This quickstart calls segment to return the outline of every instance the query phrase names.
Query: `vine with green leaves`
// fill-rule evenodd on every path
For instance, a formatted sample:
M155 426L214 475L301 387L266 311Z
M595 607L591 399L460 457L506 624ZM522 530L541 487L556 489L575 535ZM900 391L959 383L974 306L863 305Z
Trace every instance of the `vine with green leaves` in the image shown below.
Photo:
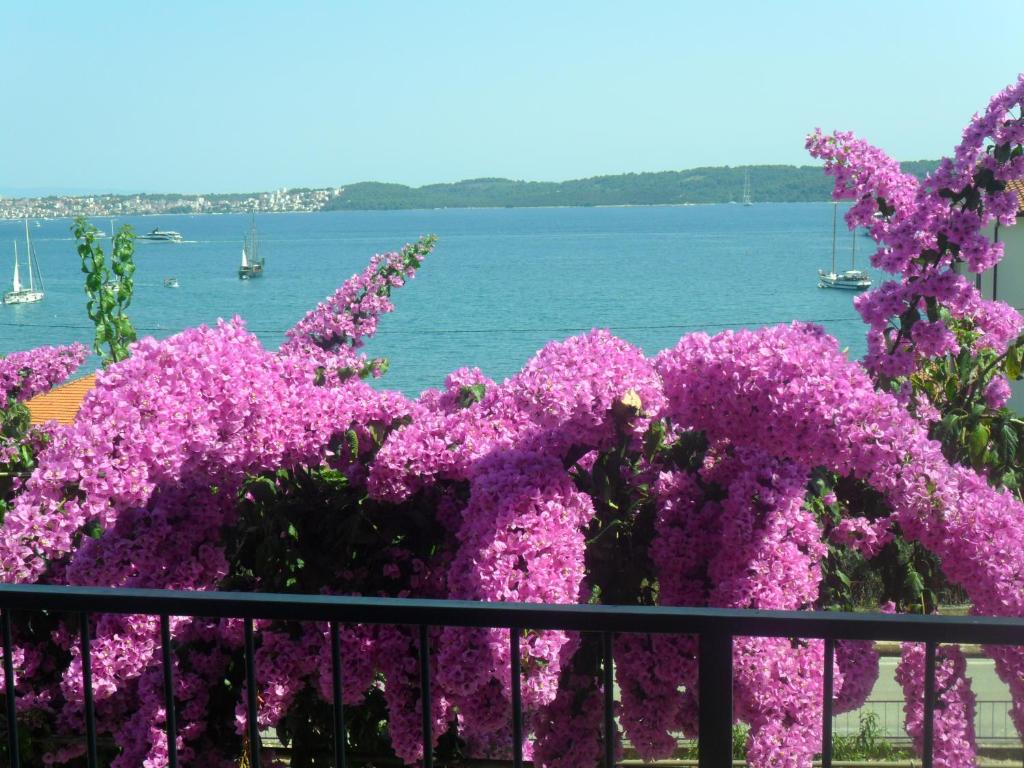
M134 234L130 225L123 225L116 234L112 233L109 265L100 241L100 232L83 217L77 217L72 229L78 245L77 252L81 259L81 270L86 275L87 313L96 326L93 348L105 366L128 358L128 346L138 338L127 313L134 292Z

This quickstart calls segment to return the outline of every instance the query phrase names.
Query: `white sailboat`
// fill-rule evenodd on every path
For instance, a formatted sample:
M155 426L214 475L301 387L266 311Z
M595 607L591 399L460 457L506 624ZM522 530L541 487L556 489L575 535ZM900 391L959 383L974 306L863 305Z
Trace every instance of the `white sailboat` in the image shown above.
M750 206L753 204L751 195L750 178L749 171L745 171L744 185L742 199L742 204L745 206Z
M26 218L25 225L26 247L27 251L28 285L27 289L21 282L17 243L14 243L14 269L12 283L12 290L3 295L3 304L21 304L38 302L44 298L42 279L31 244L28 222ZM37 290L35 284L37 275L39 279L39 290Z
M246 280L263 275L264 259L259 256L259 246L255 224L255 208L252 214L252 222L249 234L244 238L238 275L239 279Z
M855 263L856 241L856 233L854 233L851 257L851 268L841 273L837 272L836 259L836 240L838 203L834 203L832 259L831 271L827 272L819 269L819 288L833 288L845 290L862 291L871 287L871 277L866 271L856 269Z

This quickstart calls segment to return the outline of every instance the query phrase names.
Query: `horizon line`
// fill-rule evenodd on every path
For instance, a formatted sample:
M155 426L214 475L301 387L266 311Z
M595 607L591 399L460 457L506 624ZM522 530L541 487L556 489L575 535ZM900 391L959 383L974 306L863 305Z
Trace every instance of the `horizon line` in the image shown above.
M657 175L667 173L682 173L707 170L736 170L766 168L791 168L795 169L820 168L820 165L796 165L789 163L760 163L762 164L704 166L654 171L627 171L611 174L602 174L551 181L542 181L495 176L479 176L444 182L432 182L414 185L391 181L365 180L325 186L308 186L304 185L277 187L260 191L211 191L193 192L171 191L102 191L98 188L22 187L10 187L0 190L0 198L17 199L39 199L62 197L112 196L118 197L176 195L189 196L226 195L257 196L280 190L308 189L312 190L339 189L364 184L377 184L403 187L413 190L441 186L449 186L478 181L506 181L514 183L541 184L560 184L597 179L626 176ZM940 161L929 159L899 161L901 165L916 163L936 163Z

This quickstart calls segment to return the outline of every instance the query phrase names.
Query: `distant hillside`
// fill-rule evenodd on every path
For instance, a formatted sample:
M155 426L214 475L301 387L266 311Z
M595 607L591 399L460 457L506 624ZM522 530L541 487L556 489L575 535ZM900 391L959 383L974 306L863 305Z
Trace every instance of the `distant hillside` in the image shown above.
M399 184L364 182L347 185L340 194L326 203L323 210L364 210L463 207L518 207L681 204L686 203L727 203L741 199L745 174L749 171L752 196L755 202L806 202L830 199L832 185L819 166L768 166L712 167L650 173L633 173L558 182L532 182L495 178L482 178L415 188ZM904 170L920 177L937 165L937 161L914 161L902 163Z

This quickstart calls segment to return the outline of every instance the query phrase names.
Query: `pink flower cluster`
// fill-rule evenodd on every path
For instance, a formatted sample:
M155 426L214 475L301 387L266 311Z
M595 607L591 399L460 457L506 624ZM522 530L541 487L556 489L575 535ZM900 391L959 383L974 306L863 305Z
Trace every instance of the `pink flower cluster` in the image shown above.
M603 331L598 331L546 345L522 370L498 386L481 376L464 373L449 379L446 397L431 392L420 402L431 410L397 431L379 452L370 473L369 488L374 497L397 502L438 480L471 480L475 463L492 451L512 447L562 458L576 446L607 448L623 426L638 441L651 420L661 412L664 401L655 370L639 349ZM483 399L465 408L452 409L452 403L468 380L484 386ZM628 406L621 406L622 418L617 420L611 410L617 401L632 391L640 407L635 417L628 412Z
M958 646L942 645L937 648L935 672L936 705L933 716L934 752L934 765L938 768L957 768L976 764L975 731L975 696L970 687L970 680L966 675L966 659ZM923 746L925 650L922 644L903 643L901 659L896 669L896 679L902 686L905 700L906 728L919 752Z
M890 529L890 522L884 519L880 521L870 521L862 517L846 517L830 530L829 539L833 542L845 545L857 551L867 558L874 558L886 544L893 540L894 536Z
M868 376L818 328L802 325L688 338L652 360L603 331L553 344L500 386L471 371L453 373L444 392L429 392L416 404L353 380L328 388L309 380L295 355L270 355L235 321L137 345L132 358L103 372L76 425L58 435L0 530L0 564L7 580L215 589L226 569L222 531L233 523L235 494L246 474L287 466L334 464L368 487L388 490L377 503L436 505L450 551L429 574L403 555L389 573L418 573L405 592L489 600L576 602L589 599L586 539L596 502L573 483L566 463L620 445L638 451L641 431L658 416L667 419L669 437L696 429L706 433L711 447L696 474L660 462L649 467L657 513L650 555L665 604L806 609L818 598L824 534L803 502L807 476L814 465L861 478L885 494L903 531L952 563L948 575L968 587L979 611L1020 614L1024 533L1020 504L968 470L951 468L919 424L893 396L876 392ZM734 645L737 717L750 724L752 763L808 765L820 738L821 643L743 638ZM159 643L152 618L101 617L95 627L94 681L100 725L123 749L119 765L156 764L162 759ZM528 632L521 639L525 705L535 734L535 758L545 765L584 764L602 751L598 709L581 703L598 693L578 667L583 638L556 632ZM508 632L498 630L436 630L431 637L436 733L454 721L471 744L507 745L510 692ZM630 637L616 642L622 728L644 756L670 753L673 733L695 728L696 652L694 639ZM410 764L419 757L418 643L406 630L345 631L352 705L380 672L395 750ZM238 623L175 619L182 752L200 761L217 752L206 740L208 689L241 645ZM258 664L262 726L280 723L306 685L327 697L329 656L322 626L296 635L261 625ZM867 693L878 667L871 651L853 644L837 653L837 704L854 707ZM81 718L80 668L72 628L57 637L73 658L50 697L62 702L57 721L72 731ZM340 432L394 424L377 455L331 451ZM1019 679L1020 654L999 656L999 673ZM839 529L858 539L879 534L854 520ZM102 536L78 538L92 524ZM705 497L709 487L724 488L724 495Z
M448 591L452 598L494 601L556 603L578 603L585 572L583 530L595 512L590 497L577 491L557 458L511 450L494 453L479 463L470 486L471 495L456 535L460 544L448 570ZM438 681L464 709L475 709L480 692L486 690L486 698L493 699L495 692L488 684L498 681L503 699L511 703L508 630L461 630L447 627L442 634L439 652L441 671ZM560 656L569 638L565 632L533 632L520 647L524 658L523 702L530 708L551 702L556 695L561 668ZM497 729L505 725L504 717L492 726Z
M992 409L998 409L1004 407L1009 400L1012 394L1010 386L1006 378L1002 376L994 376L986 386L984 392L984 397L987 405Z
M861 478L885 496L907 540L919 541L940 558L948 579L965 587L978 614L1024 616L1024 555L1024 522L1019 501L1011 494L993 489L974 471L949 465L923 427L889 395L875 391L865 373L843 359L834 341L812 326L795 326L752 333L725 333L715 338L693 335L659 358L671 415L719 440L753 446L806 467L823 465L836 472ZM1000 675L1018 700L1024 693L1024 653L1019 649L990 649ZM1018 728L1024 732L1024 722L1017 713ZM793 400L795 388L802 394Z
M389 295L393 289L402 287L407 279L411 279L434 245L434 237L425 237L416 243L407 245L401 251L375 255L363 272L350 278L332 295L310 312L286 334L286 341L281 348L281 355L304 362L311 376L318 370L325 376L329 373L343 379L349 376L368 373L379 375L381 361L370 361L355 352L375 333L380 315L394 311Z
M1024 75L1015 84L995 96L984 113L973 118L952 158L944 159L936 171L919 184L883 152L842 131L826 136L819 129L806 139L810 155L825 161L825 172L835 178L834 198L855 201L846 217L849 227L866 226L881 246L871 260L876 267L903 276L899 283L889 282L855 300L856 307L869 326L867 367L887 377L908 375L915 367L914 355L927 358L958 354L959 346L951 329L939 317L938 307L944 307L954 319L967 319L981 335L975 349L988 348L1001 352L1020 335L1024 322L1019 313L1004 302L984 300L971 282L953 270L960 263L976 274L995 266L1003 256L1003 243L991 240L982 230L994 221L1005 227L1016 224L1017 194L1005 188L1005 181L1024 178L1024 162L1018 153L1024 137L1023 120L1014 114L1024 103Z
M318 386L309 374L309 361L292 353L268 354L237 319L211 328L201 327L161 341L146 338L133 346L131 358L101 372L74 425L57 433L0 528L0 579L11 581L192 589L214 589L227 573L222 532L234 520L237 491L247 476L284 467L330 464L348 470L353 462L347 451L334 452L338 435L351 428L369 446L369 424L387 425L407 415L411 403L398 393L378 392L356 379L339 388ZM159 724L164 716L156 625L148 618L101 617L95 628L93 670L99 726L113 734L123 753L117 765L163 764ZM200 749L206 726L206 692L222 678L230 655L241 645L237 622L209 626L182 618L172 628L176 640L186 646L190 638L219 646L215 652L188 651L188 673L179 676L180 731L184 756L211 753ZM57 727L74 730L81 717L80 662L71 639L60 640L73 658L51 698L65 702L57 713ZM297 675L282 681L265 676L266 723L287 710ZM261 653L283 667L288 647L275 649L271 632ZM329 659L322 642L316 646Z
M11 353L0 358L0 408L7 408L12 402L22 402L47 391L69 377L82 364L89 351L83 344L76 343L68 346L52 347L41 347L26 351Z

